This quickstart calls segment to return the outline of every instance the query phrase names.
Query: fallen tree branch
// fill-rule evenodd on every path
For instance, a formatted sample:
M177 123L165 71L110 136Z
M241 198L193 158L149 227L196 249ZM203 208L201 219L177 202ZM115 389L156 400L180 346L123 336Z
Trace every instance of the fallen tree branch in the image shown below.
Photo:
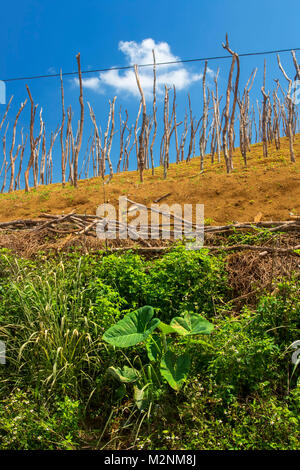
M158 198L153 201L155 203L157 203L171 195L173 193L168 193Z
M151 210L170 217L170 224L161 223L140 225L138 232L135 226L116 220L112 220L91 214L76 214L75 211L63 215L41 214L38 219L21 219L4 222L0 222L0 230L11 231L18 231L22 230L33 231L53 230L59 233L75 233L95 236L98 223L103 223L108 226L107 232L116 231L117 236L126 231L130 237L134 234L133 240L144 240L143 244L147 244L144 239L151 239L151 235L156 234L158 238L176 238L181 234L184 227L184 235L191 237L194 235L193 231L195 224L173 214L152 208ZM297 219L287 221L270 221L254 223L250 222L238 223L220 226L203 226L204 234L218 234L234 232L239 230L244 231L254 230L263 228L269 232L287 232L291 231L300 232L300 225ZM135 202L137 208L148 210L147 206ZM243 250L249 245L241 245ZM264 246L257 249L268 250ZM127 199L131 204L134 201ZM227 246L226 249L235 249Z

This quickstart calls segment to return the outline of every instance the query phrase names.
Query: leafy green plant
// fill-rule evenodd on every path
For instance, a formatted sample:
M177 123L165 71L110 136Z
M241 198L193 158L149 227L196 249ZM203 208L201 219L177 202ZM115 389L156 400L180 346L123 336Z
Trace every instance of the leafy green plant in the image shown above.
M156 311L158 311L162 320L166 321L170 321L173 316L180 315L185 311L192 311L201 314L205 314L205 317L213 317L217 305L225 298L229 291L226 279L227 279L223 261L220 257L210 256L208 250L203 249L199 250L187 250L184 246L179 246L161 258L156 260L149 266L147 295L145 299L145 304L150 305L155 305Z
M127 303L120 295L119 292L112 287L105 284L101 279L97 278L96 279L92 279L88 285L86 292L86 297L88 297L90 304L88 307L87 315L89 319L96 323L103 331L116 322L120 316L122 310Z
M126 366L119 368L111 366L108 370L123 386L120 390L125 391L124 384L134 384L134 399L137 407L141 410L148 406L155 393L161 389L164 379L171 388L178 392L186 380L190 369L191 357L187 352L178 355L173 351L175 344L173 339L166 336L176 334L182 337L187 337L200 334L210 334L213 329L213 325L201 316L193 313L186 313L184 317L174 317L168 326L157 318L153 318L155 310L150 306L145 306L135 311L127 314L104 333L103 340L115 347L126 348L144 343L150 363L143 365L139 357L140 368L136 369L128 360L131 367Z
M276 240L281 235L278 233L270 232L270 230L264 228L256 227L254 224L252 228L253 232L242 232L234 227L232 229L232 233L227 237L227 241L228 245L241 244L256 245L263 244L267 242L272 239L272 240Z
M206 250L192 251L178 246L161 256L149 259L131 252L117 254L98 252L83 256L77 249L54 256L41 252L33 259L20 258L8 250L0 248L0 340L6 344L6 365L0 365L0 449L59 449L88 448L215 449L299 449L300 383L299 370L292 357L300 329L299 276L295 273L272 283L272 293L265 291L255 305L251 303L241 308L227 302L230 280L226 278L226 255L214 256ZM261 230L250 235L234 234L229 243L257 243L268 239ZM213 335L199 336L212 329L199 314L208 319L217 315L218 325ZM151 307L145 307L144 316L135 311L143 305L155 305L155 316ZM109 340L101 341L104 331Z
M121 256L114 254L103 258L99 264L98 268L95 273L97 277L103 280L106 284L111 286L119 292L120 296L126 300L129 308L136 308L143 305L147 290L148 280L146 272L146 267L143 259L139 255L129 252Z
M54 450L70 450L78 448L79 438L80 407L78 401L74 401L66 395L63 400L56 398L50 410L49 406L38 404L31 393L25 392L17 389L12 393L0 402L0 450L33 450L37 449Z
M261 332L266 332L275 339L276 344L288 347L290 343L298 339L300 324L300 305L299 290L300 286L299 279L293 277L289 280L284 278L276 284L274 294L262 296L258 304L256 320L252 325L252 329L255 329L256 333Z
M112 287L124 301L122 308L133 310L145 305L155 305L156 310L163 321L170 321L173 316L180 315L187 310L213 317L214 308L218 308L220 301L227 297L228 291L227 277L222 257L211 256L207 250L188 250L183 246L178 246L160 258L147 261L137 254L130 252L123 254L112 254L102 258L94 271L95 279L101 279L103 283Z

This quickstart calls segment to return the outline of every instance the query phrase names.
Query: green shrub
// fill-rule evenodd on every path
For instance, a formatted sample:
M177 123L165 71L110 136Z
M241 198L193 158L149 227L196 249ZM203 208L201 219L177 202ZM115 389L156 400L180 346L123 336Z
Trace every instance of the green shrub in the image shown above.
M151 262L147 262L137 254L127 253L123 255L115 254L103 258L95 272L95 276L118 292L127 303L128 310L137 308L146 305L154 305L162 320L169 321L175 315L181 314L185 311L193 311L204 314L209 317L213 317L220 300L228 294L224 264L220 258L209 255L207 250L192 251L183 247L179 247Z
M181 419L170 423L162 420L150 442L146 439L140 438L140 448L155 449L216 450L300 450L299 434L300 418L300 406L299 393L293 393L287 398L283 400L271 394L262 400L259 396L250 398L244 402L236 400L229 404L214 396L213 390L209 393L203 389L201 382L194 381L187 393L187 399L184 404L180 404L178 412Z
M147 276L145 267L145 263L139 255L129 252L121 255L112 254L103 258L96 269L94 275L103 280L105 284L109 285L118 292L121 297L126 300L128 308L134 308L144 305L144 300L146 295L148 284Z
M299 338L300 326L300 298L299 293L300 287L299 280L293 278L290 280L283 280L277 284L275 289L276 295L266 295L261 298L257 310L257 315L255 323L252 327L256 332L256 334L267 332L274 340L277 344L287 346Z
M79 416L90 418L95 410L100 410L101 424L97 429L105 442L112 439L109 429L114 433L112 446L117 442L116 430L124 424L124 440L122 435L117 444L128 446L139 442L138 446L152 448L257 449L299 449L297 435L299 424L299 366L292 377L290 344L299 338L300 322L299 278L280 281L272 294L263 295L255 309L245 307L238 311L232 310L226 302L229 295L224 258L209 255L207 250L191 251L178 247L159 258L149 261L134 253L81 256L76 252L58 257L48 258L42 254L34 260L19 259L5 250L0 252L0 339L6 342L7 364L0 367L0 449L55 449L78 448ZM115 350L101 340L104 330L112 331L112 327L129 312L151 303L155 309L155 315L162 328L175 316L178 336L172 338L159 328L142 345L137 343L128 348L126 358L122 350ZM189 325L200 314L214 324L214 333L205 337L181 335L183 324ZM149 390L153 383L153 404L137 418L133 400L141 403L141 391L145 384ZM177 378L179 358L192 357L188 380L187 366ZM117 393L106 371L111 364L110 371L122 383ZM171 351L162 362L162 349ZM133 376L134 368L138 372L140 384ZM133 399L131 393L134 387L138 389ZM133 440L129 441L129 428L133 433ZM149 437L150 428L154 433Z
M98 325L103 331L118 320L124 307L128 303L120 295L118 291L114 289L110 286L105 284L100 278L92 280L88 286L88 294L93 301L89 310L88 317L90 319Z
M30 393L26 393L17 389L9 396L0 402L0 450L46 450L63 449L67 450L77 448L79 441L79 423L80 415L79 402L71 400L67 395L62 401L56 401L50 409L44 405L38 405Z
M226 277L223 263L220 258L214 257L209 255L207 250L194 251L179 247L162 257L154 261L149 268L149 281L147 295L145 299L145 304L152 305L160 312L160 319L169 321L173 315L177 315L186 311L192 311L204 314L208 317L213 317L215 313L215 309L219 302L226 296L228 289L226 285Z

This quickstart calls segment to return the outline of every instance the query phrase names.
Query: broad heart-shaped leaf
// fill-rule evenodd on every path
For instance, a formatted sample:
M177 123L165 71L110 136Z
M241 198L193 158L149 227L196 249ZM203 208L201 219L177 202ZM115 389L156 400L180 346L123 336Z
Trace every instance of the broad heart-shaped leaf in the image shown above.
M176 333L177 331L169 325L168 325L161 321L159 325L159 329L160 329L162 333L166 335L172 333Z
M125 366L121 369L122 368L109 367L107 371L122 383L131 383L135 382L140 378L140 374L139 373L136 369Z
M172 388L177 391L180 389L187 377L190 365L190 357L187 353L177 357L173 352L169 350L162 358L160 366L160 373L167 381Z
M160 322L160 320L156 318L152 319L154 312L153 308L150 306L145 306L135 311L127 314L119 321L105 332L102 339L114 346L122 348L125 347L133 346L143 341L153 332Z
M160 359L160 357L162 353L163 347L162 341L159 335L155 334L151 336L150 337L146 344L146 348L149 360L154 362Z
M203 334L210 334L214 327L211 323L199 315L191 313L187 313L184 317L176 317L171 320L170 326L180 335L186 336L190 335Z

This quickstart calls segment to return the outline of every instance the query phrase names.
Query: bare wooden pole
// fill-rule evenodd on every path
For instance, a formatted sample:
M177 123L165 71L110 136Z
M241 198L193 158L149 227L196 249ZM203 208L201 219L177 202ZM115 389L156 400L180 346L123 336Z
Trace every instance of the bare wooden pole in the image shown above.
M154 50L152 50L153 58L153 121L154 127L152 139L150 146L150 154L152 171L152 175L154 175L154 162L153 149L157 133L157 121L156 114L157 110L156 101L156 59Z
M2 172L4 171L3 181L1 189L1 192L2 194L6 186L6 179L7 175L8 163L6 157L6 136L9 125L9 123L8 122L2 139L3 157L3 162L0 173L0 176L2 176Z
M24 141L23 133L23 129L21 129L21 151L19 163L19 167L18 172L15 179L14 190L19 189L20 189L20 180L22 168L22 164L27 141L28 135L28 134L26 135L25 142Z
M164 173L164 178L165 180L167 176L167 172L169 164L169 155L170 133L169 112L169 90L167 86L165 84L165 88L164 109L164 158L163 162L164 170L163 175Z
M294 137L293 132L293 128L292 124L293 120L293 102L291 94L292 90L292 81L287 75L281 64L280 59L278 54L277 57L279 67L285 78L288 82L288 90L286 94L286 98L288 111L287 119L288 119L287 125L288 129L289 144L290 152L290 156L291 162L295 163L295 158L293 144Z
M187 136L188 130L188 118L187 111L185 112L184 125L184 129L182 133L180 141L180 145L181 161L184 161L184 149Z
M215 86L215 96L213 90L212 92L212 96L214 111L214 119L215 125L216 141L217 148L218 162L222 161L221 160L221 138L220 134L221 130L220 115L220 102L218 92L218 83L219 67L216 74L214 78Z
M22 147L23 146L19 145L18 146L16 153L14 155L14 150L16 134L16 129L19 117L21 113L25 107L27 102L27 98L23 103L21 103L20 107L17 113L14 124L13 129L12 141L10 151L10 168L11 172L10 177L10 182L8 191L9 193L13 191L14 189L15 167L15 162L18 156L19 152Z
M295 79L298 78L296 79L300 80L300 67L297 60L296 56L295 51L291 51L292 56L294 65L296 70L296 74Z
M266 59L264 62L264 74L263 85L261 89L263 96L262 116L261 117L262 133L263 151L263 155L265 158L268 157L268 152L267 131L267 106L269 98L269 92L267 95L265 91L266 75Z
M139 138L138 162L138 164L140 177L140 181L143 182L144 160L145 156L144 141L144 135L146 123L146 102L143 90L141 86L140 80L138 72L138 66L134 64L134 68L137 85L141 96L142 108L142 123Z
M96 122L96 118L92 107L91 106L89 102L86 104L88 104L90 115L94 127L95 137L95 142L97 151L97 155L101 155L102 148L101 143L100 135L99 134L99 130ZM99 164L97 161L96 166L96 173L98 177L99 171Z
M190 95L188 94L189 113L190 117L190 140L189 144L188 153L186 160L187 163L190 162L193 151L194 150L195 138L197 132L201 121L201 119L200 119L197 124L196 121L194 117L193 116L191 102Z
M67 148L65 148L64 135L65 114L64 97L64 91L62 75L62 71L60 71L61 94L62 110L62 121L60 131L61 156L61 161L62 181L62 185L64 188L66 181L66 176L67 154ZM66 139L66 144L68 141L68 139Z
M44 129L44 124L42 116L42 107L39 114L40 128L39 134L35 140L35 154L33 168L35 175L35 182L34 188L36 189L39 183L39 162L40 146Z
M25 171L24 178L25 176L25 192L29 192L29 172L34 163L35 157L35 141L33 133L35 117L37 106L34 106L34 104L32 96L28 86L26 84L26 87L29 97L31 105L30 129L30 156L27 167ZM35 180L35 171L33 173L34 175L34 179ZM36 187L36 181L35 181L34 181L34 182Z
M227 173L231 172L233 167L232 160L231 146L232 144L232 134L233 130L231 126L232 126L232 122L229 117L230 111L230 97L232 89L232 79L235 63L237 59L237 54L233 53L229 47L227 33L226 35L226 44L223 44L223 48L227 50L231 53L232 57L232 61L230 69L227 87L226 96L226 102L224 116L224 125L222 135L222 139L223 149L225 160ZM229 150L228 147L228 140L229 142Z
M73 179L74 177L73 183L75 187L77 187L78 175L78 159L81 146L82 142L82 138L84 122L84 112L83 93L82 78L80 58L80 53L78 53L76 57L77 61L78 69L79 83L80 91L79 100L81 113L80 114L80 125L79 129L78 138L76 141L75 151L74 158L74 170Z
M276 149L279 150L280 148L280 107L281 109L280 101L278 97L278 92L279 84L277 80L275 80L277 86L276 90L273 91L273 130Z
M42 139L42 154L40 170L40 184L44 185L45 183L44 174L45 176L46 157L46 127L44 124Z
M67 129L65 139L65 158L69 165L69 176L68 181L70 181L70 175L73 170L73 162L71 165L71 152L73 155L74 151L74 143L73 139L72 122L72 117L73 117L71 105L70 105L67 110L67 114L68 118L67 123ZM67 168L67 162L66 164L66 170Z
M130 153L133 147L133 145L130 149L130 144L133 128L132 126L129 130L128 128L128 135L125 143L124 154L123 171L127 171L128 169L129 163L129 159Z
M108 163L109 169L109 179L107 182L111 180L113 176L113 168L110 156L112 146L112 142L114 134L115 120L114 116L115 110L115 102L117 97L115 95L112 102L108 102L110 103L111 111L111 124L110 135L108 141L107 151L106 158Z
M231 50L229 46L228 36L226 33L226 42L222 47L229 52L232 56L234 60L233 59L232 67L230 73L227 91L229 90L229 101L230 99L231 83L234 63L236 62L237 66L237 70L234 90L234 94L232 107L230 121L229 123L229 109L227 110L228 112L227 120L228 130L229 154L229 158L230 172L233 168L233 161L232 157L234 148L234 130L235 116L235 112L237 101L239 81L240 71L240 63L238 54L232 50ZM228 172L228 167L227 170Z
M201 132L199 145L200 149L200 170L203 171L204 165L204 159L206 151L207 141L206 131L207 127L208 117L208 109L206 91L206 81L207 65L207 61L205 61L205 65L202 80L202 88L203 104L202 125L202 132Z
M128 112L126 109L125 112L126 117L124 123L122 120L121 106L120 108L119 114L120 118L120 148L119 159L117 167L117 173L120 172L120 168L124 152L124 135L127 128L127 124L129 116L128 117Z
M0 123L0 132L7 116L9 110L13 97L12 95L6 107L6 110Z

